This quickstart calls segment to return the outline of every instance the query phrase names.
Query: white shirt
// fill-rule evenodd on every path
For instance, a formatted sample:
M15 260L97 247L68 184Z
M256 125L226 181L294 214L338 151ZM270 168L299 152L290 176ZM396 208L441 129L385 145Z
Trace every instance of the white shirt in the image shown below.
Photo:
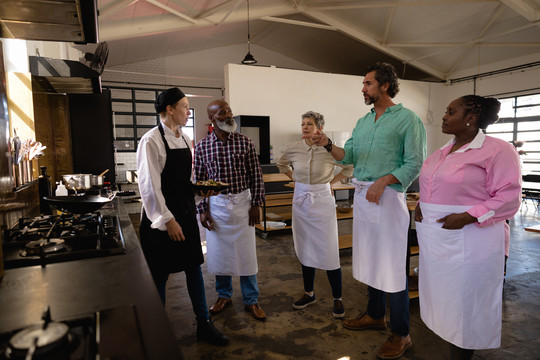
M166 206L166 202L161 190L161 174L164 168L166 161L166 150L158 127L155 127L142 136L137 151L138 186L143 205L144 210L148 219L152 222L151 227L159 230L166 231L166 223L175 217ZM188 136L182 133L181 127L177 127L181 137L176 137L174 132L161 121L164 131L165 137L170 149L177 149L188 148L191 150L191 141Z

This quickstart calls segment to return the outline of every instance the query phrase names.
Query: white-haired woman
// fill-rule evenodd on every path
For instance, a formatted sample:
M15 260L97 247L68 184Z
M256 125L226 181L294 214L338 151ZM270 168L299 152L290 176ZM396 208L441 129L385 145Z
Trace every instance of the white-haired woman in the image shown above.
M290 144L277 162L279 170L295 181L295 186L292 210L292 226L295 251L302 265L303 280L305 295L293 304L293 309L302 309L316 302L314 291L315 268L326 270L331 287L334 300L333 316L337 318L344 318L344 309L342 299L342 279L339 255L339 251L335 205L331 184L335 183L352 175L352 167L345 167L338 165L328 151L323 147L314 144L310 137L306 139ZM301 131L304 137L324 128L324 116L316 112L310 111L302 115ZM343 168L338 174L334 175L336 166Z

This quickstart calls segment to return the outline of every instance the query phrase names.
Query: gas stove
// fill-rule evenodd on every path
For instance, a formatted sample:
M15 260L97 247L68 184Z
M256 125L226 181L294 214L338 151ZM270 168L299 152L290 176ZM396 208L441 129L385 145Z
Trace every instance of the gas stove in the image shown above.
M109 309L62 320L52 319L49 307L45 308L41 321L22 329L17 329L8 333L0 334L0 360L36 359L45 360L79 360L118 359L143 360L147 358L143 343L135 306L131 305Z
M116 214L95 212L81 215L65 213L60 215L42 215L32 218L21 218L15 228L5 230L3 243L4 265L6 269L37 265L46 266L47 264L68 261L97 257L121 254L126 252L125 244Z

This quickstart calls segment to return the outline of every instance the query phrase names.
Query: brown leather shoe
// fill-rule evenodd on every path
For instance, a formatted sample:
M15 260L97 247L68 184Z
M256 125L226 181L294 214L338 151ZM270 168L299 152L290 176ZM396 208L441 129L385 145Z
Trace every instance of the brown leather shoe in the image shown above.
M249 305L245 305L245 310L251 312L252 316L257 320L262 321L264 322L266 319L266 315L262 308L260 307L258 303L254 303L256 304Z
M386 343L383 344L376 355L381 359L397 359L401 357L405 352L408 348L412 346L412 341L409 335L403 337L396 334L391 334Z
M227 299L219 297L218 298L218 299L214 305L209 309L209 312L212 314L216 314L224 310L225 307L232 302L232 299Z
M386 322L384 317L380 319L374 319L370 317L367 313L366 313L354 319L350 319L342 321L342 325L346 328L350 330L378 329L382 330L386 329Z

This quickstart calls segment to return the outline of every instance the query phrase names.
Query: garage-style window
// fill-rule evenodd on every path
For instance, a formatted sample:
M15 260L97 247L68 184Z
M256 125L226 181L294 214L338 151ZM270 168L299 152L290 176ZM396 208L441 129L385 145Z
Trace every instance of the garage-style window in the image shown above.
M113 114L115 143L116 151L121 152L135 152L140 138L148 131L159 123L159 114L156 114L154 104L156 97L163 89L135 88L127 87L107 86L111 91L111 97ZM195 113L194 108L190 108L190 117L183 130L192 140L194 135Z
M489 126L487 130L487 134L510 142L518 146L517 148L521 155L522 163L522 170L524 174L540 171L540 94L535 94L498 99L501 103L501 109L499 113L500 120L495 124Z

